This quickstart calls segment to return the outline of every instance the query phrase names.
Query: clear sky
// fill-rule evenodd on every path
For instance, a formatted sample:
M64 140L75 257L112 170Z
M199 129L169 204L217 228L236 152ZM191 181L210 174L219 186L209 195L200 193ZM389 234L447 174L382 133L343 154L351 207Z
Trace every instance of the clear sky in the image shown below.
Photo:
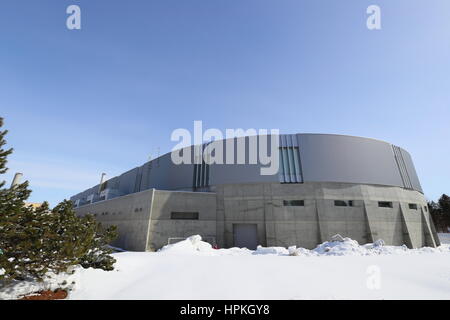
M146 162L150 155L169 152L175 143L169 140L173 130L179 128L192 129L194 120L202 120L205 128L253 128L280 129L280 133L335 133L370 137L388 141L407 149L411 154L427 198L436 199L443 193L450 193L450 1L446 0L158 0L38 0L2 0L0 6L0 116L5 117L5 127L11 131L6 138L15 151L9 162L10 171L1 177L9 183L15 171L23 172L33 188L32 201L49 200L52 205L99 182L101 171L111 177ZM82 30L66 29L66 8L72 4L80 5L82 12ZM382 30L371 31L366 28L366 8L373 4L381 6Z

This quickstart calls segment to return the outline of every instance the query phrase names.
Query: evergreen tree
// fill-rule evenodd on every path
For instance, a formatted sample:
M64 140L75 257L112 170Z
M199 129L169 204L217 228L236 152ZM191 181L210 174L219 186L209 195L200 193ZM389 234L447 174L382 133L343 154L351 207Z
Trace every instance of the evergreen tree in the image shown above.
M437 203L433 201L428 202L429 211L432 217L434 223L438 232L448 232L450 227L450 197L445 194L443 194L440 198Z
M6 130L0 130L0 170L0 174L4 174L7 170L6 166L7 160L7 156L12 153L13 149L4 150L3 148L6 144L5 135L9 132ZM0 129L3 127L3 118L0 117ZM5 182L0 182L0 188L3 187L4 183Z
M446 232L449 230L450 226L450 198L447 194L443 194L438 201L439 208L441 213L444 227L444 231Z
M57 220L51 225L54 226L53 234L58 235L58 246L50 249L61 253L60 258L73 261L68 265L75 264L80 264L86 268L92 267L110 271L113 270L113 265L116 260L109 255L113 251L106 246L117 237L117 228L113 226L105 228L99 223L96 222L95 218L91 215L87 215L83 217L77 217L73 209L73 205L71 201L65 200L52 210L52 217Z
M21 218L30 215L31 210L25 206L25 202L28 198L31 192L28 188L28 181L9 189L3 188L6 182L2 181L0 184L0 279L14 273L17 260L21 258L17 251L12 249L10 245L10 241L5 241L6 237L11 237L11 241L18 241L23 235L15 229L20 223ZM13 152L13 149L2 149L6 144L5 136L9 132L6 130L0 130L0 175L7 172L7 156ZM3 127L3 118L0 118L0 129ZM17 258L14 254L18 254Z
M13 280L22 280L28 278L42 280L48 271L57 273L67 271L70 266L79 265L107 270L112 270L115 259L110 256L111 250L105 246L118 235L115 227L104 228L91 216L77 217L73 209L72 202L65 200L50 211L47 203L36 209L25 204L31 192L28 188L28 181L8 189L2 188L5 183L1 182L0 189L0 279ZM6 173L7 156L13 151L0 149L0 173ZM6 144L5 137L7 131L0 131L0 148ZM0 118L0 129L4 120Z
M450 198L448 195L444 194L443 194L438 201L439 207L445 215L446 214L450 214Z

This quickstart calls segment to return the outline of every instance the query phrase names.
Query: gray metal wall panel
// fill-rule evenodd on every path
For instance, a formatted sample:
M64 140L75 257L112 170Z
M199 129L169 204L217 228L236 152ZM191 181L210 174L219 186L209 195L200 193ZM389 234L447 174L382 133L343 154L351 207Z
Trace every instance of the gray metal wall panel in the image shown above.
M410 155L404 150L400 148L403 161L401 168L398 167L394 154L394 150L391 144L373 139L341 135L319 134L280 135L280 146L299 148L300 158L286 164L301 170L294 180L308 182L337 182L388 185L405 187L400 171L405 175L405 170L415 190L423 192ZM119 176L108 180L108 188L119 189L121 194L127 194L148 189L153 188L161 190L191 190L194 186L194 165L176 165L172 162L170 152L145 164L141 167L133 169ZM279 175L264 176L260 174L261 165L257 164L214 164L209 166L209 185L244 183L279 182ZM91 188L72 197L71 200L84 199L98 191L98 185ZM235 138L235 163L237 159L237 141L246 141L246 158L248 162L248 137ZM191 154L191 159L193 163L192 147L183 149ZM226 158L226 148L224 148L224 157ZM269 145L269 155L271 150Z
M163 190L186 190L192 188L193 174L193 165L176 165L172 162L170 153L164 155L159 158L152 161L151 166L147 175L147 179L146 184L147 188L153 188Z
M411 182L414 190L415 190L419 191L423 193L423 192L417 173L410 154L405 150L401 148L400 147L402 155L405 162L406 168Z
M135 191L136 184L136 180L138 176L139 168L135 168L129 171L128 171L120 176L119 183L119 191L123 194L127 194L134 193Z
M268 182L278 182L278 174L272 175L261 175L260 173L261 165L257 164L211 164L210 167L210 185L226 184L239 183L244 181L249 183ZM235 163L237 162L237 145L238 141L243 142L245 138L246 162L249 160L249 137L240 137L235 139L234 158ZM227 155L225 146L227 140L224 140L224 163ZM268 149L268 154L271 154L271 149L269 144Z
M404 186L393 155L391 145L385 142L371 139L357 137L336 135L314 134L299 134L300 153L303 171L303 177L305 182L311 181L324 182L340 182Z

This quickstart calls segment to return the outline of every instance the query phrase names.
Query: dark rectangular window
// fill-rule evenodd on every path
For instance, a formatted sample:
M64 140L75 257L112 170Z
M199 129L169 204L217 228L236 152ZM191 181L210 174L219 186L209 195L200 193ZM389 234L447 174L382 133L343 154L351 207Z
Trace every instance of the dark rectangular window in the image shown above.
M409 205L409 209L415 210L419 209L418 208L417 204L411 203Z
M348 202L348 206L353 207L354 203L353 204L353 200L349 200Z
M426 213L427 211L428 213L428 209L427 206L424 207Z
M197 212L171 212L171 219L176 220L198 220L199 218L199 213Z
M335 200L334 203L335 207L336 206L346 207L347 205L346 201L340 200Z
M304 206L304 200L283 200L283 206Z
M380 201L379 203L378 201L378 206L382 208L393 208L393 203L391 202L384 201Z

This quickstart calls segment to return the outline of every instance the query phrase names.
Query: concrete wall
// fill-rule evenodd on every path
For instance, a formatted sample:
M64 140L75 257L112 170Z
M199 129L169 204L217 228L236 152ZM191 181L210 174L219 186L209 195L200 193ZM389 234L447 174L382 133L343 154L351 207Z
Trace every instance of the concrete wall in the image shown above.
M409 247L436 246L439 242L429 214L426 210L426 201L421 192L395 187L341 183L309 183L300 184L261 183L253 184L232 184L216 186L214 193L149 190L77 208L77 213L81 215L89 213L94 214L98 220L106 225L118 225L119 238L113 245L129 250L156 250L167 244L170 238L184 238L198 233L212 243L216 242L221 247L234 247L234 236L233 232L235 224L257 224L257 244L264 246L280 246L287 247L293 245L309 248L313 248L337 234L355 239L360 243L368 243L382 238L388 245L400 245L405 244ZM178 220L171 217L171 212L198 212L198 220ZM304 206L284 206L284 200L304 200ZM335 200L353 201L353 206L340 207L335 205ZM379 201L392 201L392 208L379 207ZM417 209L410 209L409 203L417 205Z
M147 249L146 245L147 241L152 201L153 194L155 189L149 190L124 196L109 200L99 202L81 207L76 209L76 213L81 216L88 214L93 214L97 220L106 226L115 225L118 227L119 237L112 245L132 251L144 251Z
M155 251L168 243L168 238L185 238L189 236L198 234L210 241L215 241L216 237L216 194L212 193L188 192L181 192L161 191L157 190L155 193L150 220L150 231L147 244L147 250ZM175 220L171 219L171 212L198 212L199 216L198 220Z
M249 223L257 224L259 244L265 246L288 246L295 245L312 249L318 244L329 239L336 234L355 239L360 243L366 243L381 239L390 245L400 245L405 244L409 247L436 246L437 240L429 214L425 211L426 201L421 192L394 187L340 183L271 184L243 184L223 185L216 187L217 197L217 232L219 245L225 247L233 247L233 224ZM333 200L353 200L353 207L336 207ZM304 206L283 206L283 200L304 200ZM379 200L392 202L394 208L381 208L378 204ZM417 204L418 210L409 209L409 203Z
M268 184L245 184L243 185L223 185L216 188L217 196L217 241L220 247L230 247L234 246L233 235L233 224L249 223L257 225L258 237L258 243L264 246L266 245L266 236L265 227L266 215L267 211L265 207L266 203L264 196L265 188Z
M117 225L119 237L112 245L132 251L154 251L168 244L169 238L185 238L192 235L199 234L210 242L215 242L216 236L216 195L212 193L161 191L152 189L92 204L75 209L78 215L93 214L97 220L106 226ZM171 212L198 212L199 220L171 220Z
M409 247L436 246L439 242L428 212L424 210L427 202L421 193L396 187L375 186L340 183L315 183L295 184L261 183L258 184L234 184L217 186L214 193L160 191L153 189L77 208L77 213L81 215L89 213L94 214L97 220L107 225L117 225L119 230L119 238L113 245L130 250L142 251L147 250L156 250L167 244L169 238L183 238L195 234L200 234L211 242L216 242L222 247L234 247L233 224L257 224L258 243L263 246L289 246L294 245L311 248L337 234L355 239L360 243L372 242L382 238L388 245L400 245L405 244ZM198 220L171 220L171 212L199 212ZM304 200L304 206L283 206L283 200ZM353 206L343 207L335 206L334 200L353 200ZM393 203L393 208L381 208L377 205L379 201L389 201ZM417 204L417 210L409 208L408 203Z

